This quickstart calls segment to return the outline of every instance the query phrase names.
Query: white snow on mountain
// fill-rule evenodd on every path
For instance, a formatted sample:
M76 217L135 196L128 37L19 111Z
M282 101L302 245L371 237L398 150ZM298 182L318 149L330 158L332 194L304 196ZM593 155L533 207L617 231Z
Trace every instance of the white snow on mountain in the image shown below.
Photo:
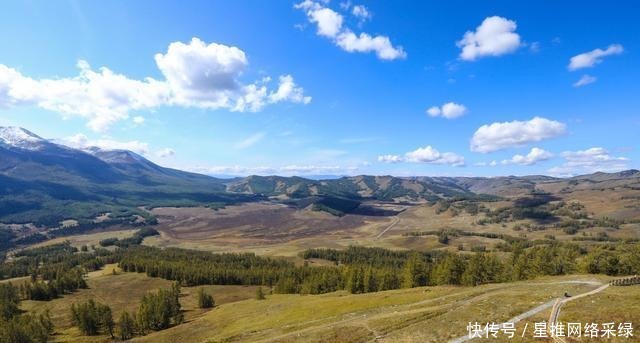
M18 148L30 150L40 150L44 145L48 141L27 130L19 127L0 127L0 145L5 145Z

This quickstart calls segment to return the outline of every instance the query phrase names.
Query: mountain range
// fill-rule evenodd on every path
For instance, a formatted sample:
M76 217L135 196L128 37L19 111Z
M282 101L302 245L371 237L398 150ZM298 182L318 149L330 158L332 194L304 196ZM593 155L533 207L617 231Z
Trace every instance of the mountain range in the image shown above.
M623 179L638 183L640 179L640 171L632 170L616 173L598 173L563 179L546 176L468 177L403 177L362 175L320 180L297 177L267 176L252 176L223 179L159 166L140 155L126 150L106 150L94 147L79 150L43 138L25 129L16 127L0 127L0 222L11 223L35 222L45 225L54 225L63 219L92 218L104 212L128 214L139 212L139 206L206 206L272 199L283 201L307 199L326 202L326 198L358 201L366 200L420 202L451 198L470 198L482 196L515 196L532 192L539 183L559 182L572 183L593 183Z

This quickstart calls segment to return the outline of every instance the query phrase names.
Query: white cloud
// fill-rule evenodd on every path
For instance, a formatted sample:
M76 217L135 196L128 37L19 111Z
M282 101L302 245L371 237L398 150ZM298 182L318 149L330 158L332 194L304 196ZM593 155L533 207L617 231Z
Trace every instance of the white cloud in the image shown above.
M306 0L293 6L296 8L303 10L307 15L309 22L317 24L317 34L329 38L338 46L348 52L359 52L364 53L375 52L379 59L388 60L401 59L406 57L406 54L402 47L393 45L388 37L381 35L373 36L367 33L363 32L358 35L348 28L343 25L344 19L342 15L318 2L310 0ZM353 14L360 13L356 16L362 16L365 12L370 15L365 6L354 6Z
M368 34L363 32L359 36L348 30L343 32L337 37L336 44L348 52L375 52L379 59L388 60L400 59L406 57L406 54L402 48L403 47L394 47L388 37L379 35L374 37Z
M461 40L456 43L462 50L460 54L460 58L467 61L473 61L480 57L489 56L498 56L514 52L521 46L520 36L515 31L517 27L516 22L499 16L486 17L475 31L467 31Z
M539 117L535 117L528 121L524 121L498 122L484 125L477 129L471 140L470 149L476 152L486 153L513 147L518 147L526 144L556 137L562 135L566 132L566 125L560 122Z
M589 84L593 83L597 81L597 78L587 74L584 74L579 80L572 85L575 87L580 87L585 86Z
M87 62L80 60L77 65L79 69L79 75L71 78L41 79L34 79L23 75L19 72L4 65L0 65L0 106L34 105L44 109L60 113L65 117L77 116L88 120L88 126L96 131L103 130L117 121L127 119L129 111L146 109L162 105L170 93L165 83L149 78L142 81L130 79L123 75L115 73L104 66L97 71L92 70Z
M478 162L473 165L478 166L484 167L487 166L494 167L498 165L498 162L494 160L490 162Z
M533 41L530 45L529 43L529 48L532 53L538 53L540 50L540 46L541 46L540 42L536 42L538 41L534 42Z
M93 147L95 147L106 150L128 150L136 153L140 155L149 155L149 148L148 144L144 142L140 142L136 140L124 142L117 141L110 139L102 139L92 140L83 134L80 133L60 140L61 144L78 149L87 149Z
M464 165L464 158L461 156L454 153L448 152L441 153L437 150L430 146L426 146L405 154L405 161L413 163L449 164L447 165L459 166Z
M502 164L508 164L529 165L533 165L539 162L548 160L552 158L553 154L545 150L535 147L526 155L527 156L518 154L514 155L511 159L502 161Z
M235 146L236 149L245 149L250 147L261 141L266 135L264 132L260 132L253 134L250 136L237 143Z
M452 119L460 117L468 112L467 108L463 105L452 102L448 102L440 107L436 106L431 107L426 111L429 116L436 117L441 116L448 119Z
M156 156L162 158L166 158L171 157L175 155L175 151L173 149L169 148L165 148L156 152Z
M159 53L155 55L156 64L166 79L169 86L173 93L173 102L188 105L197 105L201 107L229 107L230 97L236 93L242 87L237 78L245 69L248 63L245 53L236 47L213 43L207 44L197 38L193 38L190 43L174 42L170 44L165 54Z
M398 163L403 161L403 159L401 156L395 155L382 155L377 157L378 162L389 163Z
M145 118L141 116L137 116L133 118L133 121L135 125L141 125L145 122Z
M317 24L317 34L328 37L334 37L342 30L343 16L328 8L321 8L310 12L309 18L310 22Z
M290 75L285 75L280 77L277 91L269 91L265 84L272 80L268 77L253 84L244 84L238 79L245 70L248 62L244 52L238 48L214 43L207 44L197 38L193 38L189 44L178 42L171 43L165 55L156 53L155 60L166 79L172 91L171 103L186 106L192 106L211 109L226 108L232 111L259 111L267 104L271 104L285 101L308 104L312 98L303 95L303 89L297 86Z
M371 20L372 16L371 12L363 5L354 5L352 8L352 13L355 17L360 19L362 21Z
M549 173L553 175L564 176L571 176L581 174L591 173L599 171L604 172L613 172L628 169L628 165L629 159L625 157L619 157L613 156L605 149L601 147L594 147L589 149L578 151L566 151L561 154L566 162L559 166L549 169Z
M583 68L589 68L593 66L602 62L604 57L611 55L616 55L621 54L624 50L623 46L619 44L611 44L604 50L598 48L593 50L589 52L584 53L571 57L568 67L569 70L575 70Z
M239 80L248 63L245 53L240 48L213 43L207 44L195 37L189 43L175 42L170 44L166 53L155 55L155 62L166 80L149 79L135 80L104 67L94 71L87 62L82 60L78 62L79 75L74 77L46 79L31 78L10 67L0 64L0 107L20 106L35 106L60 113L65 117L78 117L86 119L90 128L96 131L102 131L119 121L128 119L131 111L147 110L163 106L196 107L210 109L227 109L231 111L259 111L266 105L285 101L308 104L311 100L289 75L281 76L276 90L269 90L266 83L271 82L268 78L254 83L244 84ZM134 121L141 121L137 116Z
M426 146L407 153L403 156L393 155L383 155L378 157L378 162L389 163L397 163L401 162L412 163L439 164L455 166L463 166L465 163L464 157L451 152L440 152L431 146Z
M290 101L296 103L302 103L307 104L311 101L311 97L304 95L304 91L301 87L297 86L293 79L294 78L290 75L279 76L279 85L277 90L269 95L269 98L271 102L275 103L283 101Z

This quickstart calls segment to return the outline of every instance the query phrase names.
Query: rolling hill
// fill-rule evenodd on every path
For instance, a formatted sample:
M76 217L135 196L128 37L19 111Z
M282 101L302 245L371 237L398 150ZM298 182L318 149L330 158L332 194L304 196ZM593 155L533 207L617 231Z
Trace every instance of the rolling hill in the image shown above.
M11 127L0 127L0 223L34 223L47 226L56 225L63 219L90 219L104 213L140 213L138 207L177 206L207 206L270 199L298 206L317 205L339 214L357 208L359 202L371 200L397 202L434 202L441 199L486 197L486 195L502 197L522 196L537 190L543 190L551 193L574 190L593 190L615 187L629 187L633 189L640 187L640 171L632 170L615 173L598 173L565 179L545 176L469 177L403 177L362 175L320 180L314 180L300 177L264 176L224 179L162 167L133 152L125 150L106 150L95 147L80 150L62 145L43 138L23 128Z

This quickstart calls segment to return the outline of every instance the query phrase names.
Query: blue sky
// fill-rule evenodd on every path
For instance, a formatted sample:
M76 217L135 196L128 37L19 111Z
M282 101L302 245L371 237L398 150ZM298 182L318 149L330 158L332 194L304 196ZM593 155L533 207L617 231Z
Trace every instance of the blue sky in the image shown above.
M609 5L599 2L513 1L473 2L306 1L136 2L29 1L4 3L0 16L0 125L22 126L44 137L80 147L130 148L162 165L212 174L279 174L283 175L374 174L413 175L514 175L537 174L565 175L639 168L638 134L640 126L638 9L632 0Z

